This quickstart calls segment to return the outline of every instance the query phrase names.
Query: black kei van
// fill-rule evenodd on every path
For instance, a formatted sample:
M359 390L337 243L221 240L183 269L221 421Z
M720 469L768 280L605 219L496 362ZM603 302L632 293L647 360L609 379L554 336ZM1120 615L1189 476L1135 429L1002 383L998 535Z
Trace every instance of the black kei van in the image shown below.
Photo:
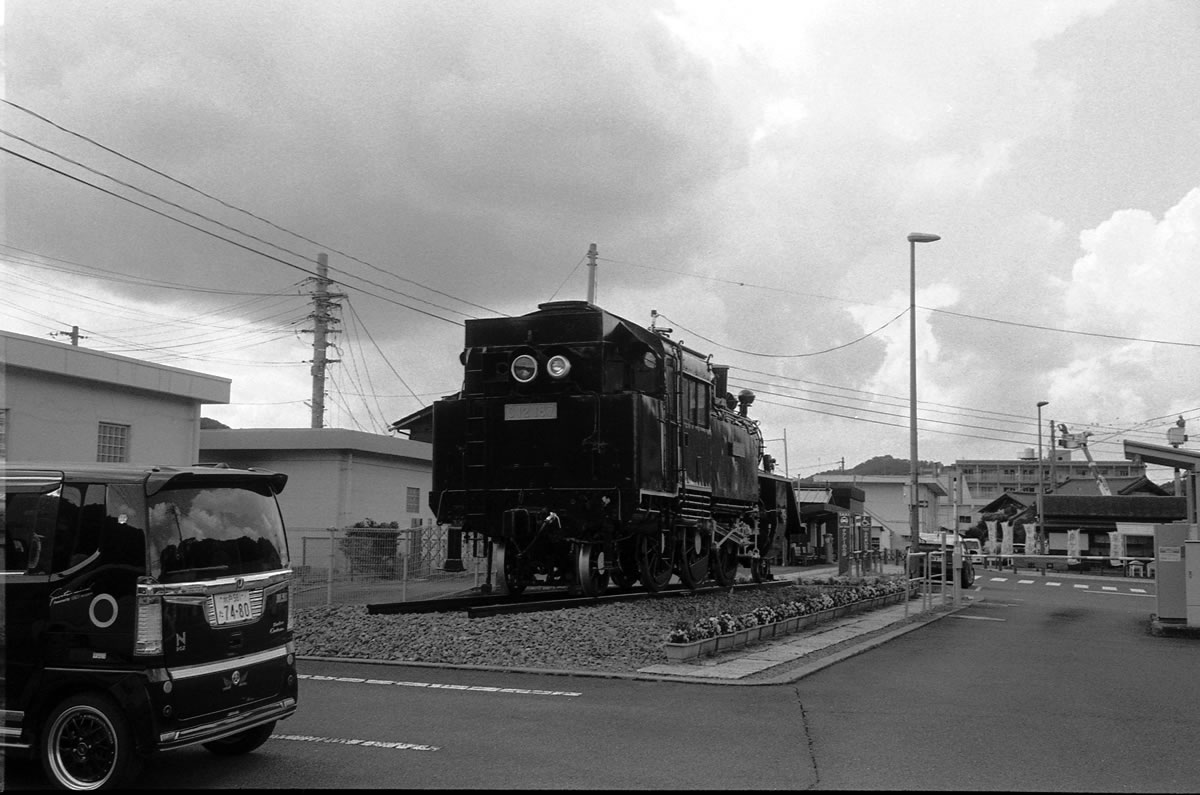
M268 740L277 721L295 713L298 692L291 611L291 573L283 520L276 497L288 479L283 473L218 466L139 466L119 464L0 464L0 529L0 581L3 587L3 612L0 750L37 755L48 778L58 787L83 790L116 788L131 783L149 753L200 744L217 755L246 754Z

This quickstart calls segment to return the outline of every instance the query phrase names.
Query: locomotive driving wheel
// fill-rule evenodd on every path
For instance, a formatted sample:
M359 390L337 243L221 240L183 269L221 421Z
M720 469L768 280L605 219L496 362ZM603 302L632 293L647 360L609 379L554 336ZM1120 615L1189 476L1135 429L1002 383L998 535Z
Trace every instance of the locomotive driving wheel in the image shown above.
M718 584L724 587L733 585L736 579L739 549L737 544L732 541L727 541L716 550L715 554L710 555L711 563L711 574Z
M700 527L688 527L683 529L683 535L680 552L678 559L678 573L683 584L690 589L694 589L704 582L708 575L710 551L704 534Z
M520 574L519 556L515 549L510 549L510 543L502 541L495 541L492 548L492 570L497 580L497 592L503 594L519 595L525 590L526 584Z
M642 584L648 591L655 592L662 590L669 582L673 573L673 558L670 545L666 541L666 537L660 533L638 535L637 543L637 566Z
M603 545L592 543L575 543L572 550L575 563L576 580L580 590L584 596L597 596L602 594L607 588L609 576L605 567Z

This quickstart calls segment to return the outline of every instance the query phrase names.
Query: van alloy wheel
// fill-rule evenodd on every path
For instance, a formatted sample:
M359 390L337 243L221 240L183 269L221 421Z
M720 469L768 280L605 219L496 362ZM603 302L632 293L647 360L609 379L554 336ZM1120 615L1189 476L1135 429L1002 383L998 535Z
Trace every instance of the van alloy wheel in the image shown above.
M137 751L129 721L116 703L110 697L97 693L80 693L68 697L51 711L44 726L40 751L42 764L47 776L60 787L76 790L95 790L121 788L130 784L140 771L143 761Z

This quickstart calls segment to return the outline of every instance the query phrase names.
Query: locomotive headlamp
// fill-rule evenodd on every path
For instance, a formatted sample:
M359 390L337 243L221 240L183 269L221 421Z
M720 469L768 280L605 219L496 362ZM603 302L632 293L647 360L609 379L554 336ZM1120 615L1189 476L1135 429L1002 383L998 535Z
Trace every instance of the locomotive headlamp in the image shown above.
M552 378L559 379L564 378L569 372L571 368L570 361L565 357L561 355L555 355L548 360L547 365L547 372Z
M513 361L511 367L511 372L515 380L522 383L527 383L533 380L537 373L537 363L533 356L527 354L523 354L516 357Z

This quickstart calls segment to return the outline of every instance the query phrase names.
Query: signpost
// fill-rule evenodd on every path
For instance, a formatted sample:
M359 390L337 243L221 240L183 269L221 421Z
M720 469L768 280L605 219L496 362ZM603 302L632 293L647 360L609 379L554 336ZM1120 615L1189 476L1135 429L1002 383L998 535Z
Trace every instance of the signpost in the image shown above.
M851 553L851 543L850 524L851 518L848 513L839 513L839 540L838 571L839 575L848 574L849 570Z

